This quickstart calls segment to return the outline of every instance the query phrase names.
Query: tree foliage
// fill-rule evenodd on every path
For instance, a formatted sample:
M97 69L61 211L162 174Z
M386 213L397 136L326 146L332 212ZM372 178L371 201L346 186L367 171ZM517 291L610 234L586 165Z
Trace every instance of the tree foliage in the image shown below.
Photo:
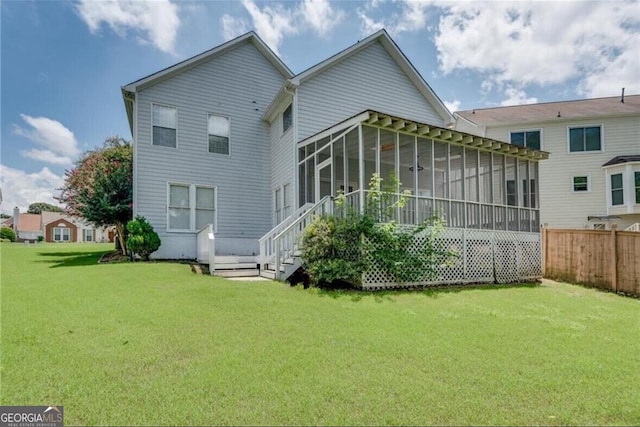
M129 233L127 240L127 248L134 253L140 256L143 260L147 261L152 253L159 249L161 241L158 235L153 228L143 216L136 216L136 218L127 223L127 229Z
M40 214L43 212L56 212L63 213L65 209L63 209L58 206L43 202L37 202L29 205L27 212L29 214Z
M82 218L98 227L115 225L122 253L126 253L125 238L125 226L132 216L132 193L133 153L131 144L123 139L116 136L106 139L102 148L87 152L76 164L74 168L65 172L65 181L60 194L56 199L66 205L66 212L73 216Z

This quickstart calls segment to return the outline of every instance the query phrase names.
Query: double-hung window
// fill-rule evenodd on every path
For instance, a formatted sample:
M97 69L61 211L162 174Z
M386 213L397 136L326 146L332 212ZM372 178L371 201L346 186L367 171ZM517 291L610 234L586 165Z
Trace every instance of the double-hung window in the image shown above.
M211 153L229 155L229 145L230 129L229 118L213 114L209 114L208 119L208 151Z
M68 228L64 227L55 227L53 230L53 240L57 242L66 242L70 241L71 230Z
M573 192L588 192L589 190L589 181L588 176L574 176L573 179Z
M169 184L168 207L168 231L183 231L192 232L197 231L208 224L216 224L216 187L197 186L192 184Z
M613 206L622 205L624 204L623 178L623 174L619 173L620 174L615 174L611 175L611 202Z
M291 126L293 122L292 109L292 104L290 104L285 110L283 113L282 117L283 129L283 133L287 131Z
M541 149L541 130L529 130L531 131L510 132L510 138L511 144L534 149L539 150Z
M588 127L573 127L569 128L569 151L573 152L602 151L602 131L601 126L590 126Z
M154 145L175 148L177 147L177 112L176 108L157 104L153 104L152 113L153 128L152 143Z
M636 204L640 204L640 172L636 171L635 173L634 171L635 189L635 202Z

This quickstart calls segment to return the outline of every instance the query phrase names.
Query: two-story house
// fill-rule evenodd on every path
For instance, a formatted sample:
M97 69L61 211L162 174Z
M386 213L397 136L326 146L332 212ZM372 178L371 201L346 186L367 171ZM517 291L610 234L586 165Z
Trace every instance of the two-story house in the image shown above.
M584 228L607 229L615 223L622 230L640 222L640 95L623 96L469 110L456 112L457 118L456 129L487 137L508 141L515 145L544 150L550 153L550 158L540 164L540 200L541 222L557 228ZM528 190L515 181L508 184L515 195Z
M253 31L185 61L121 87L134 143L134 214L145 216L163 239L161 248L153 255L158 258L195 258L199 253L198 237L205 229L215 240L215 256L270 256L284 242L283 233L303 228L300 222L342 190L356 209L362 208L370 178L376 173L386 180L396 175L401 183L396 192L409 191L408 205L394 218L401 223L415 224L434 214L443 214L451 228L530 233L538 240L539 221L538 161L547 157L545 152L455 130L453 116L384 29L298 74L293 74ZM508 184L515 173L527 182L527 192L513 199ZM457 239L464 246L464 236Z

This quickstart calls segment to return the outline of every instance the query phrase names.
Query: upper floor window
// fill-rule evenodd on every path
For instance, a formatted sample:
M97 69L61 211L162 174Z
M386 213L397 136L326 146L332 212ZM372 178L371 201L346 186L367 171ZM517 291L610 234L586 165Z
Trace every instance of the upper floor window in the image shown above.
M155 145L176 148L177 143L176 128L177 130L176 122L177 112L176 108L155 104L153 104L153 127L152 144Z
M613 206L620 205L624 205L623 186L623 176L620 172L620 174L615 174L611 175L611 200Z
M533 130L531 131L511 132L510 137L511 144L534 149L539 150L541 149L541 130Z
M287 131L291 126L293 121L292 112L292 104L290 104L285 110L283 113L282 117L283 127L283 133Z
M229 136L230 132L229 119L226 117L210 114L208 115L208 151L211 153L215 153L229 155Z
M635 186L635 202L636 204L640 204L640 172L634 172Z
M592 126L590 127L579 127L569 128L569 152L602 151L601 130L601 126Z
M589 181L588 176L574 176L573 179L573 192L588 192L589 190Z

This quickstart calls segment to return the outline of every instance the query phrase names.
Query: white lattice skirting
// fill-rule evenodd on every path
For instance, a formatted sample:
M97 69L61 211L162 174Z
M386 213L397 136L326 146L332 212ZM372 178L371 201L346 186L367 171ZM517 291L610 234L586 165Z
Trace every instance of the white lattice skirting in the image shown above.
M460 256L437 264L432 275L426 272L421 280L414 282L396 283L384 269L375 265L365 273L362 282L362 288L368 289L451 284L490 283L510 283L535 280L542 278L541 253L541 238L540 233L447 228L436 239L435 246L442 250L455 250ZM426 244L427 240L425 237L416 241L416 247Z

